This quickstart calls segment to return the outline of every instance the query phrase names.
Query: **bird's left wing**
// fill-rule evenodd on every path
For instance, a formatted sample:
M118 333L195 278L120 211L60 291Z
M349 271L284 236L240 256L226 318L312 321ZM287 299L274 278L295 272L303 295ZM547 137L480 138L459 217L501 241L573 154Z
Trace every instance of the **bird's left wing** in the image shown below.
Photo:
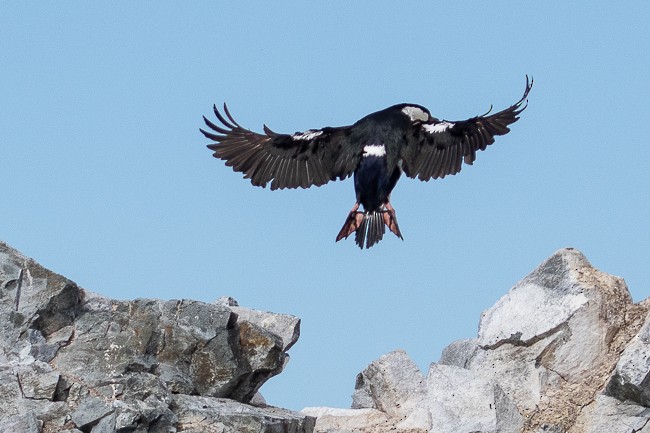
M362 149L349 144L349 127L328 127L292 134L279 134L272 131L264 124L264 134L260 134L241 127L234 119L224 103L224 117L214 105L214 112L221 125L217 125L204 116L204 121L211 131L199 130L208 138L214 141L208 148L214 151L213 156L223 160L236 171L244 173L244 177L250 179L253 185L265 187L270 181L272 190L278 189L319 186L336 179L343 179L352 174L362 154Z
M495 141L494 136L507 134L510 130L508 126L518 120L518 116L526 107L526 99L534 81L526 78L526 88L522 97L518 102L507 108L491 115L486 114L462 121L448 121L431 118L426 122L414 124L406 138L406 142L400 151L404 171L409 177L427 181L432 178L443 178L447 175L454 175L460 171L463 162L471 165L475 160L477 151L484 150Z

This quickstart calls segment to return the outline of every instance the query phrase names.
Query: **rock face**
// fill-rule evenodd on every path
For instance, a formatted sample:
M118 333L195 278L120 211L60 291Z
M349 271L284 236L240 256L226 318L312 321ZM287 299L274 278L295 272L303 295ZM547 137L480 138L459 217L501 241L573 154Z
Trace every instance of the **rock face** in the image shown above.
M357 376L352 409L306 408L302 412L317 417L316 432L487 433L650 433L650 300L634 305L623 280L594 269L580 252L566 248L557 252L517 284L491 308L482 314L477 338L454 342L444 350L439 363L432 363L425 377L403 351L392 352L373 362Z
M113 432L326 433L650 433L650 299L634 305L623 280L594 269L578 250L561 249L513 287L496 304L481 315L477 338L455 341L443 351L441 359L424 375L403 350L381 356L357 376L351 409L307 408L300 413L267 406L257 391L267 379L281 372L288 359L287 350L298 340L300 320L293 316L249 310L227 296L209 304L188 300L112 300L79 288L75 283L44 268L0 242L0 432L109 433Z
M44 268L0 242L0 396L0 431L27 432L208 432L312 432L315 420L305 415L277 408L252 406L248 404L265 381L281 372L288 358L286 352L298 339L300 321L292 316L255 311L240 307L231 299L211 304L188 300L165 301L146 299L127 301L112 300L82 289L73 282Z

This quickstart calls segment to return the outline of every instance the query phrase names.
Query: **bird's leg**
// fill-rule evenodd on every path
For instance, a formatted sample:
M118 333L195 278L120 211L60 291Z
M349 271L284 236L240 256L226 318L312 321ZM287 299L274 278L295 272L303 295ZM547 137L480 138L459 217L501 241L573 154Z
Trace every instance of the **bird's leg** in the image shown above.
M384 205L385 209L383 212L383 216L384 222L392 232L401 239L403 239L397 222L396 215L395 211L391 204L387 201Z
M363 213L358 211L360 205L357 201L349 213L349 214L341 230L336 238L336 242L347 237L358 229L363 221Z

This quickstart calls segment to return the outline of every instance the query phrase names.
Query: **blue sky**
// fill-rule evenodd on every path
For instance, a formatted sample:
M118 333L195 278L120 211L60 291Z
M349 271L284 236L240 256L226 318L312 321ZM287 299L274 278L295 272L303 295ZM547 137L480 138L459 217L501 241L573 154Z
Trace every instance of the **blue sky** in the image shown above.
M425 370L453 340L475 336L480 314L551 253L568 245L582 250L596 267L625 278L636 302L650 295L649 170L648 132L650 77L648 2L470 2L456 5L438 2L174 2L9 2L0 11L0 160L2 164L0 239L90 290L115 298L191 298L208 302L228 294L244 306L301 316L302 334L285 371L261 389L270 404L296 409L321 405L349 407L356 374L380 355L401 347ZM525 73L536 78L529 105L517 125L456 176L426 183L403 178L391 197L405 241L390 235L372 250L360 251L352 241L333 243L355 198L351 179L308 190L274 191L254 187L212 156L198 130L213 104L227 101L237 121L258 132L264 122L279 133L349 124L366 114L400 102L422 103L437 117L456 121L512 104L524 91Z

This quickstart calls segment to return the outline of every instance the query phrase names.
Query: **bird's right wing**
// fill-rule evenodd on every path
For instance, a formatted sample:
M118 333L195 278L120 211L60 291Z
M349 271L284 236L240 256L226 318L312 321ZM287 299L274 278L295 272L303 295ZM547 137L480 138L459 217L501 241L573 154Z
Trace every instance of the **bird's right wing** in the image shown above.
M214 141L208 148L214 151L213 156L223 160L236 171L244 173L244 177L250 179L253 185L265 187L270 181L271 190L289 188L306 188L312 186L319 186L336 179L343 179L351 175L356 167L362 154L362 149L348 141L349 127L328 127L292 134L277 134L264 125L264 134L256 133L242 127L236 122L224 104L224 117L214 105L214 113L222 125L217 125L204 116L204 121L211 131L200 129L204 136Z

